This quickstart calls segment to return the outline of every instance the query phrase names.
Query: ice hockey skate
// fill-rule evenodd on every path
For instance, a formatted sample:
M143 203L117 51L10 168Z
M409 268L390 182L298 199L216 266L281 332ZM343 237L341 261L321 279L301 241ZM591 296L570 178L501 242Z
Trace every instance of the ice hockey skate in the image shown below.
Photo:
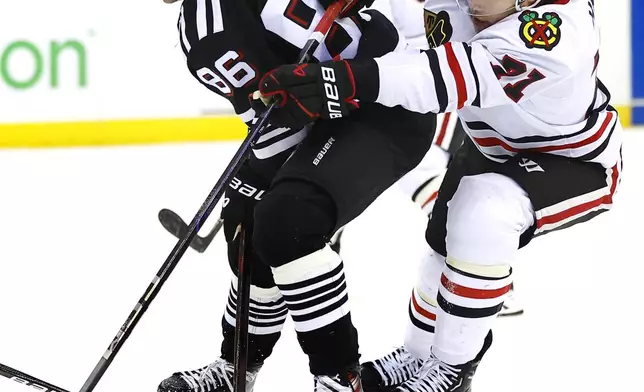
M174 373L172 376L162 381L158 388L158 392L233 392L234 369L233 364L219 357L216 361L209 365L198 369ZM254 384L260 367L256 367L249 370L246 375L247 383L246 391L249 392L253 391Z
M357 368L348 370L345 375L328 376L324 375L314 377L314 392L364 392L362 385L359 369Z
M395 389L396 392L471 392L472 379L483 356L492 344L492 334L490 330L485 340L484 346L476 357L472 360L461 365L449 365L439 359L432 353L415 375Z
M397 386L412 378L416 372L420 369L424 362L423 360L416 358L408 351L404 347L400 347L383 357L375 360L364 363L362 367L362 381L365 392L383 392L394 391Z

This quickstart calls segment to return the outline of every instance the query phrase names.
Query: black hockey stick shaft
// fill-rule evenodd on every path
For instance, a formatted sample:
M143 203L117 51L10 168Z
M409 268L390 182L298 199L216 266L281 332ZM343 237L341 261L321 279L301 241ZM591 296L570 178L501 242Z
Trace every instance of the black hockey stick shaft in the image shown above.
M235 382L234 387L234 392L246 392L246 375L248 367L248 338L250 303L251 273L252 266L247 261L245 256L246 250L246 231L242 228L240 234L240 240L238 254L238 264L237 283L236 320L234 340L234 378Z
M161 209L158 214L158 218L163 227L174 236L179 239L183 237L188 232L188 224L174 211L167 209ZM223 221L220 217L206 236L202 237L197 234L190 243L190 247L202 254L207 248L223 226Z
M188 248L190 243L197 233L223 194L225 188L238 169L240 164L254 141L251 135L260 134L262 126L258 126L247 136L220 178L196 214L188 227L188 232L177 243L148 287L131 312L83 385L79 392L92 392L100 380L118 352L131 333L174 269Z
M268 116L277 105L274 101L260 117L258 121L246 137L223 173L190 223L186 235L179 240L146 290L117 333L81 388L79 392L92 392L96 386L132 332L188 248L190 243L223 195L225 188L239 169L241 163L266 127ZM327 9L315 30L301 51L300 63L308 61L329 31L333 23L344 7L354 0L339 0Z
M0 376L2 376L12 380L18 383L40 391L47 392L69 392L69 391L46 382L10 367L2 364L0 364Z

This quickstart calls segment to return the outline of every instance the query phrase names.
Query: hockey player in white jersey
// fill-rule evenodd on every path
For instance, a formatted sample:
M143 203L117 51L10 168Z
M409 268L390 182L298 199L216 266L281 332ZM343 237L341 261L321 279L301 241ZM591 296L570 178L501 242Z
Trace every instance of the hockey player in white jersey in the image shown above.
M594 17L594 1L581 0L429 0L425 6L428 37L443 45L421 52L392 53L373 60L328 62L309 67L304 74L293 75L291 65L278 68L260 82L260 91L267 96L279 92L288 97L279 109L304 119L302 107L321 118L329 118L329 107L348 115L352 109L344 104L346 96L329 96L328 91L345 90L362 102L376 102L420 112L447 112L457 110L469 137L452 160L440 190L425 237L430 247L419 287L414 291L410 312L426 317L425 335L410 336L405 344L409 352L399 353L384 372L374 375L375 385L369 385L364 371L365 391L391 388L403 392L470 392L471 380L492 340L491 330L512 282L512 266L518 251L534 237L582 223L611 208L621 173L621 125L616 111L610 105L610 94L596 76L599 59L599 34Z
M430 149L419 165L397 182L399 188L406 194L430 217L437 197L439 188L451 158L461 145L465 137L463 128L456 113L447 113L437 114L437 125L434 138L435 147ZM423 12L423 1L413 0L377 0L374 4L393 20L395 25L404 35L409 47L416 49L424 49L433 48L443 43L448 31L442 30L445 26L440 18L435 17L432 11ZM524 310L521 302L517 300L514 283L508 293L499 316L512 316L522 314ZM418 329L418 325L426 324L427 320L420 314L415 315L411 313L409 317L417 317L410 320L408 327L413 330ZM431 7L439 12L444 10L443 0L431 0ZM341 232L333 238L332 246L339 249L340 245ZM465 33L472 34L467 29Z

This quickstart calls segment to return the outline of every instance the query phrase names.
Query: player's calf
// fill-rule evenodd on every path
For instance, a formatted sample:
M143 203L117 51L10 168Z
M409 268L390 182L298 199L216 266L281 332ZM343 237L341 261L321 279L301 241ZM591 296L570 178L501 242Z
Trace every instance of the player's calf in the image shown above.
M516 258L521 234L531 226L534 220L530 199L522 188L511 179L499 174L484 174L463 177L449 204L447 214L446 263L441 276L437 299L438 305L437 322L438 326L432 349L434 355L449 364L463 364L473 359L483 344L484 338L493 325L512 284L512 264Z
M273 278L284 299L294 324L300 345L309 358L310 371L313 375L345 378L358 363L358 351L357 332L351 321L347 287L342 259L325 242L335 227L335 206L327 194L308 182L284 181L276 184L255 210L255 228L253 242L262 260L272 267Z
M327 375L332 376L345 374L358 363L358 353L357 332L351 322L347 288L342 259L326 245L323 249L274 269L274 278L286 302L292 317L301 347L310 358L310 369L313 375Z
M234 392L233 387L234 337L236 320L237 286L237 279L233 278L229 292L228 299L222 322L223 341L221 347L221 357L216 359L212 364L193 370L177 372L161 382L158 388L158 392ZM275 345L279 338L288 313L287 307L277 287L263 288L251 284L250 297L249 326L247 391L252 391L258 373L264 362L271 354ZM261 271L261 267L256 270Z

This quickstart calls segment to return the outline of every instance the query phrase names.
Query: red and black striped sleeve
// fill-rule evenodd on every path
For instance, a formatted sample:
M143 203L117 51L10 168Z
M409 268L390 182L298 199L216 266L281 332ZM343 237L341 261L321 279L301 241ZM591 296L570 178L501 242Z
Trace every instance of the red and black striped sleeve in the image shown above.
M411 51L391 53L370 62L357 62L353 64L359 98L365 101L372 101L388 106L401 105L409 110L422 113L432 112L439 113L452 112L465 106L486 107L508 104L512 102L505 92L494 72L493 65L496 61L482 45L459 42L449 42L441 46L425 51Z

